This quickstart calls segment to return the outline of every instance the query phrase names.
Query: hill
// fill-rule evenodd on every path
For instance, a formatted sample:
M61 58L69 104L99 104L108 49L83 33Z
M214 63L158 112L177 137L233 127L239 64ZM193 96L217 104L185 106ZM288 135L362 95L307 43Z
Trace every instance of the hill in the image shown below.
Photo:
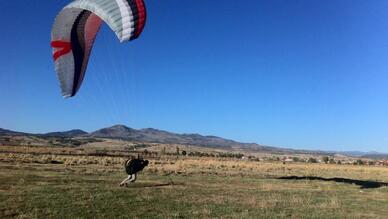
M372 153L374 154L368 154L361 156L361 158L365 158L379 160L388 160L388 154L376 153Z
M321 151L298 150L275 147L267 146L254 143L243 143L215 136L206 136L198 134L179 134L153 128L137 129L130 128L124 125L117 125L110 127L101 129L91 133L88 135L89 137L108 138L123 139L123 140L153 143L176 144L190 145L211 148L217 148L229 150L238 149L245 150L260 151L272 153L279 153L284 154L291 153L309 154L332 155L332 153Z
M205 136L197 134L178 134L161 130L151 128L143 129L138 129L140 130L130 128L123 125L116 125L111 127L101 129L96 131L89 134L90 137L109 138L114 138L127 140L134 141L156 143L179 144L193 145L209 147L224 148L224 149L241 148L241 147L255 149L253 148L259 149L268 148L257 144L240 143L235 141L214 136Z
M28 135L28 133L18 132L6 129L4 129L0 128L0 135L8 135L12 136L21 135Z
M77 137L85 135L89 134L88 133L82 130L78 129L74 129L72 130L60 132L52 132L44 134L42 134L43 136L48 137Z
M70 137L68 138L75 137L79 137L85 135L89 134L88 133L84 131L79 129L75 129L67 131L57 132L51 132L43 134L36 134L21 132L4 129L0 128L0 136L8 135L9 136L28 136L47 137Z

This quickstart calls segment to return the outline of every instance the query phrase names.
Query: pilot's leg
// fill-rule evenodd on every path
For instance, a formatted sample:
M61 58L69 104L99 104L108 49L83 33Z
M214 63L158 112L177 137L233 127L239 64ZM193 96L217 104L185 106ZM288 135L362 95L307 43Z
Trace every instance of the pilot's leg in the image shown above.
M136 174L137 173L133 174L131 179L129 179L129 182L135 182L137 177Z
M130 181L132 179L132 175L130 175L120 183L120 186L122 186L128 182L126 181Z

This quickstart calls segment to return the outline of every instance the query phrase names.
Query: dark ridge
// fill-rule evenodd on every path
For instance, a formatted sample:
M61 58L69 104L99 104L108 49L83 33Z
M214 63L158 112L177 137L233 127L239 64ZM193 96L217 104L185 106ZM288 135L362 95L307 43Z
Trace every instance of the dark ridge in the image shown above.
M82 136L88 134L88 133L82 130L78 129L74 129L74 130L65 131L61 132L52 132L44 134L42 134L43 136L48 137L77 137Z
M0 128L0 135L32 135L30 134L21 132L11 131L13 130L4 129Z

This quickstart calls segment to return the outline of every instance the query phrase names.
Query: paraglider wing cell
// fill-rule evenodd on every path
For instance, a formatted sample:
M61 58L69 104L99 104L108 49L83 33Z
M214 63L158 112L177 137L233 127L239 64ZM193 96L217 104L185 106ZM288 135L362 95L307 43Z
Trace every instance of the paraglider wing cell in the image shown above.
M146 19L146 10L143 0L77 0L66 6L57 16L55 20L51 35L52 39L51 43L56 70L61 87L63 97L71 97L75 95L81 86L87 67L91 51L97 34L103 21L112 29L121 42L129 41L139 37L145 25Z

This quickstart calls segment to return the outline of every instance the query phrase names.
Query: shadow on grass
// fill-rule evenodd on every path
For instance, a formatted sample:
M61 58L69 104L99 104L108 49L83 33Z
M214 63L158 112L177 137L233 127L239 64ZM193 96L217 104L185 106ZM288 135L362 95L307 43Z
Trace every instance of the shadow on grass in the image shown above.
M276 179L289 180L311 180L330 181L342 183L351 184L357 185L361 187L361 189L378 188L385 186L388 186L388 183L384 182L380 182L363 180L358 180L343 178L325 178L313 176L301 176L303 177L297 176L283 176L285 177L280 177Z
M131 188L149 188L164 187L171 186L184 185L184 183L178 183L171 182L167 183L135 183L131 184L128 186L126 187Z

